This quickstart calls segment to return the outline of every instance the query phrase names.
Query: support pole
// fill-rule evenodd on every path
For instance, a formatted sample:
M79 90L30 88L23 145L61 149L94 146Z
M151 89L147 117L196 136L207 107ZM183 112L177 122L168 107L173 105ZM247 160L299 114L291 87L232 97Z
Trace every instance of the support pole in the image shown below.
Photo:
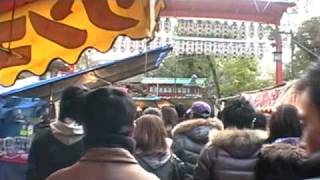
M283 83L283 71L282 54L282 40L280 32L279 34L279 30L278 25L276 28L278 33L277 33L276 37L275 41L276 39L276 52L278 52L278 57L274 56L274 60L276 63L276 85L279 85Z

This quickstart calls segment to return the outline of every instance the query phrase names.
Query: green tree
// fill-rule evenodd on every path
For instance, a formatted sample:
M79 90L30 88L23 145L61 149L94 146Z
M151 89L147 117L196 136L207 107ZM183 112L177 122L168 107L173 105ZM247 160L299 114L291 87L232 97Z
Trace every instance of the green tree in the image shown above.
M320 54L320 17L314 17L309 20L303 22L298 31L295 37L295 41L296 40L311 51L315 54L319 56ZM309 57L308 61L309 60L313 61L316 60L314 56L313 57L310 53L306 55L310 56Z
M191 77L194 73L199 77L203 77L208 78L207 91L206 91L208 96L216 95L227 96L233 95L243 91L253 90L269 86L271 86L273 82L272 78L267 80L263 80L259 79L260 73L258 67L258 62L256 59L248 58L226 58L226 59L204 56L195 56L191 57L172 57L167 59L160 68L160 69L154 72L151 76L168 77Z
M320 17L315 17L303 22L299 28L298 31L294 37L294 42L296 46L298 43L305 47L318 57L320 56ZM287 80L296 78L303 74L311 62L317 60L317 57L316 57L310 53L305 50L298 48L294 55L294 58L290 63L286 64L285 69L285 76Z

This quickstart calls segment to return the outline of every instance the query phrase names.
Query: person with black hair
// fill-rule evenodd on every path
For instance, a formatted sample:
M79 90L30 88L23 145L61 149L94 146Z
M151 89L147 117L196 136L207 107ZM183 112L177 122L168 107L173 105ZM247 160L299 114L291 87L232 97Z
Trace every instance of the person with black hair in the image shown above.
M241 99L234 100L230 105L223 109L222 113L221 114L221 118L224 124L225 128L235 127L240 129L249 128L250 128L255 117L255 111L251 104L247 101L246 100L241 98Z
M70 166L79 160L83 152L83 142L84 132L81 125L83 118L83 110L86 91L78 87L69 87L64 90L61 98L59 115L58 119L50 124L50 128L40 133L34 138L30 149L28 161L27 180L45 180L49 175L58 170Z
M112 180L116 179L119 180L142 180L146 179L151 180L157 180L158 178L154 175L144 170L138 163L132 154L134 153L135 146L135 142L132 137L136 112L136 107L132 99L124 92L114 88L100 88L88 94L86 101L84 128L86 133L85 144L87 151L77 163L67 168L58 171L50 176L47 180L60 180L83 179L87 180L91 179Z
M185 118L186 109L183 104L179 103L175 105L175 108L178 115L179 121L180 122L182 122Z
M254 169L257 159L257 155L262 145L267 137L267 133L265 131L257 130L249 130L255 117L255 110L248 102L242 99L240 99L233 102L222 111L221 117L226 129L221 131L211 131L209 137L209 141L202 151L196 166L194 176L194 180L207 180L212 179L235 180L241 179L242 180L254 180Z
M301 179L305 178L309 178L320 177L320 170L319 172L320 164L320 104L320 59L318 61L311 65L309 69L305 75L299 80L297 89L301 92L301 108L303 116L302 120L304 125L304 138L306 141L307 150L309 154L309 159L302 163L300 171L301 171Z
M266 116L262 113L261 112L257 112L255 115L254 120L253 120L251 128L254 129L266 130L267 126L267 120Z
M195 166L200 154L201 150L205 145L208 141L208 135L211 130L223 130L223 125L221 121L217 119L210 117L212 111L210 105L205 102L201 101L197 101L192 104L191 108L186 112L191 115L191 119L183 121L176 125L172 130L173 145L172 148L174 153L185 163L186 169L186 173L188 173L184 176L188 179L193 179L193 173Z

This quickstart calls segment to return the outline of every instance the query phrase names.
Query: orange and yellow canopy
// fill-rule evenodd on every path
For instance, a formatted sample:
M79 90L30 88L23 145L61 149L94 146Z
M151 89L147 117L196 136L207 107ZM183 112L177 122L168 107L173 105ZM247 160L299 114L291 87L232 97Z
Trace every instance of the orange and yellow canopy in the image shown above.
M89 47L93 47L101 51L107 51L112 45L117 36L122 35L126 35L134 39L140 39L152 36L157 17L164 4L163 0L34 0L21 6L15 4L20 0L10 0L13 4L9 10L0 13L0 85L7 86L13 85L20 72L29 71L37 75L43 74L52 60L59 58L63 59L66 63L73 64L77 62L78 58L82 51Z

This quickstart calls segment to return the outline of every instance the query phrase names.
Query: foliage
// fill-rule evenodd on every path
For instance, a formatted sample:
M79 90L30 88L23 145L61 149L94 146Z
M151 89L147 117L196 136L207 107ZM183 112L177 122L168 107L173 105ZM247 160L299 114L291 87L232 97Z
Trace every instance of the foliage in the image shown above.
M232 95L241 92L249 90L259 89L271 85L272 81L266 80L261 80L257 77L259 77L258 63L256 59L252 59L247 58L243 59L234 59L220 60L222 63L222 68L218 71L222 71L225 75L220 77L221 91L223 95Z
M315 17L303 22L299 28L297 33L294 38L295 40L319 56L320 56L320 17ZM305 51L299 48L295 53L295 57L293 61L286 65L286 69L285 73L287 79L293 79L298 77L302 74L303 74L311 62L316 60L315 57L314 57Z
M160 68L160 69L154 72L151 76L170 77L191 77L194 73L199 77L203 77L208 78L207 94L208 96L217 95L217 91L216 90L217 86L220 86L221 96L228 96L236 94L240 92L245 91L257 89L269 86L271 86L273 81L271 78L267 80L263 80L259 79L259 73L258 62L256 59L248 58L219 58L203 56L194 56L192 57L172 57L167 59ZM217 78L219 85L215 84L212 68L209 66L209 62L211 62L216 73Z
M310 56L308 54L301 50L300 50L295 53L294 60L286 64L285 65L285 80L292 80L300 77L305 71L308 67L312 61L309 60Z
M299 29L295 38L296 40L309 49L313 52L318 55L320 55L320 17L315 17L303 22ZM310 55L310 60L313 60L311 56Z

